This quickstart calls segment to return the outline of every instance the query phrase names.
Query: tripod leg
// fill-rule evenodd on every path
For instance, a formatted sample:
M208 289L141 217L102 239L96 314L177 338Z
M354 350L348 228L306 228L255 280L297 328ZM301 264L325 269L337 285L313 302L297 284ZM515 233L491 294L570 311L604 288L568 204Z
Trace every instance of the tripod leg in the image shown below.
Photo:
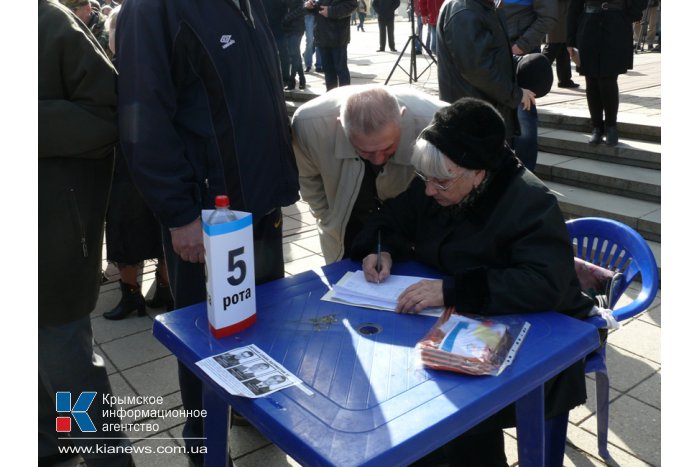
M400 67L399 64L409 44L412 44L411 38L409 37L406 43L398 57L395 63L384 84L387 85L397 67ZM412 77L410 73L411 72L407 73L409 76L409 82L412 82L410 81ZM401 69L405 72L406 72L402 67Z

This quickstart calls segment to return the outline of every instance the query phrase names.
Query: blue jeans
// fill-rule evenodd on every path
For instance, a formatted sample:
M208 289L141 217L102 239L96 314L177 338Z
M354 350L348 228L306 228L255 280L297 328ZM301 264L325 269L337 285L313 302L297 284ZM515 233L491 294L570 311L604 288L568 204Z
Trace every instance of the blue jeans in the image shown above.
M300 46L302 35L302 33L291 33L286 35L287 46L290 66L289 77L289 83L294 82L295 76L298 75L300 83L305 83L304 70L302 64L300 50Z
M317 46L314 50L314 29L315 19L313 15L307 15L305 18L305 40L304 61L307 68L311 68L313 65L313 59L314 51L316 52L316 68L322 68L322 61L320 55L319 49Z
M422 41L422 30L423 28L422 17L416 14L415 17L416 30L416 34L421 41ZM418 53L422 52L422 48L420 44L420 42L416 41L414 45L415 45L415 49Z
M436 26L434 26L428 25L428 31L427 42L426 44L430 50L433 54L436 54L436 47L437 41Z
M286 36L283 35L279 37L275 37L276 44L278 51L278 58L279 58L282 80L284 84L288 83L290 79L289 70L290 64L287 45L286 40Z
M323 64L325 81L327 91L337 87L350 84L350 75L347 63L347 45L340 47L320 47L321 56Z
M538 149L538 136L537 132L538 122L538 117L536 107L533 103L530 110L526 111L522 108L522 104L518 104L517 111L517 115L520 128L520 136L513 137L513 149L516 155L522 162L525 167L531 171L534 171L536 165ZM540 52L540 47L538 46L528 53L535 53Z
M522 161L523 165L531 171L534 171L536 165L538 149L537 136L538 119L536 106L532 105L530 111L524 111L522 104L518 104L517 113L521 135L513 137L513 148L517 157Z

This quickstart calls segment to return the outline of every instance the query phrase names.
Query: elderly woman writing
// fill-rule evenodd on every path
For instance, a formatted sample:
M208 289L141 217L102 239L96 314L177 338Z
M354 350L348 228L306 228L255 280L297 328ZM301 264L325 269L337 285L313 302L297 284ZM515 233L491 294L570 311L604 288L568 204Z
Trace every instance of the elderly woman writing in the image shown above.
M412 160L417 176L406 191L385 203L381 211L370 220L353 244L352 258L363 259L363 270L368 281L381 281L389 275L393 261L412 258L432 267L444 274L441 280L422 281L406 289L399 299L397 312L414 313L433 306L454 306L457 313L492 315L554 310L579 318L587 316L594 301L582 292L575 272L572 251L564 220L555 197L539 179L524 167L505 143L505 122L492 105L478 99L464 98L438 111L431 124L421 134L416 142ZM453 465L507 465L503 447L502 428L515 425L514 410L511 405L446 445L441 451ZM584 402L586 398L583 363L577 363L549 381L545 387L547 418L557 416ZM380 230L382 239L381 270L377 271L376 239Z

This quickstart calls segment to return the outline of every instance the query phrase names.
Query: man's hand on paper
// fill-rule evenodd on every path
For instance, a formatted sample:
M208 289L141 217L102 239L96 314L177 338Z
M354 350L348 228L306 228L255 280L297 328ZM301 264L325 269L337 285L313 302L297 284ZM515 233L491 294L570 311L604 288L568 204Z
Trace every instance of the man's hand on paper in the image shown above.
M400 313L421 313L425 308L436 307L440 307L444 306L444 299L442 287L444 281L440 280L422 280L410 286L403 291L398 300L396 311Z
M365 257L362 264L365 279L369 282L378 283L384 281L390 274L392 263L391 255L387 252L381 252L381 271L378 272L376 268L377 264L377 254L371 254Z

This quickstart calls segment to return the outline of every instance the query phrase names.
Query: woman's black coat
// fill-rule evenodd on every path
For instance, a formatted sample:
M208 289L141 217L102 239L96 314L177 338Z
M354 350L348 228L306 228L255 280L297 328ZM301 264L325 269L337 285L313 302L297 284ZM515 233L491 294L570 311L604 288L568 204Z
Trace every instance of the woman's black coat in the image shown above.
M380 212L370 220L353 244L352 258L361 259L376 249L377 230L381 229L382 248L391 253L393 260L414 259L443 272L443 290L446 306L456 306L457 313L472 313L486 316L554 310L578 318L584 318L594 303L581 290L575 271L570 239L556 198L539 179L520 165L512 155L502 169L492 174L492 180L472 207L459 210L442 207L425 194L424 182L416 178L407 190L396 198L385 202ZM586 398L583 365L580 361L546 384L546 413L548 417L558 415L584 402ZM489 421L500 426L508 426L514 421L512 407Z
M609 10L597 13L585 13L584 6L584 0L572 0L569 9L567 21L567 46L579 48L581 64L578 70L580 74L595 78L616 76L624 73L633 68L633 42L632 17L634 13L626 8L621 10ZM618 0L614 3L626 4L627 0Z

